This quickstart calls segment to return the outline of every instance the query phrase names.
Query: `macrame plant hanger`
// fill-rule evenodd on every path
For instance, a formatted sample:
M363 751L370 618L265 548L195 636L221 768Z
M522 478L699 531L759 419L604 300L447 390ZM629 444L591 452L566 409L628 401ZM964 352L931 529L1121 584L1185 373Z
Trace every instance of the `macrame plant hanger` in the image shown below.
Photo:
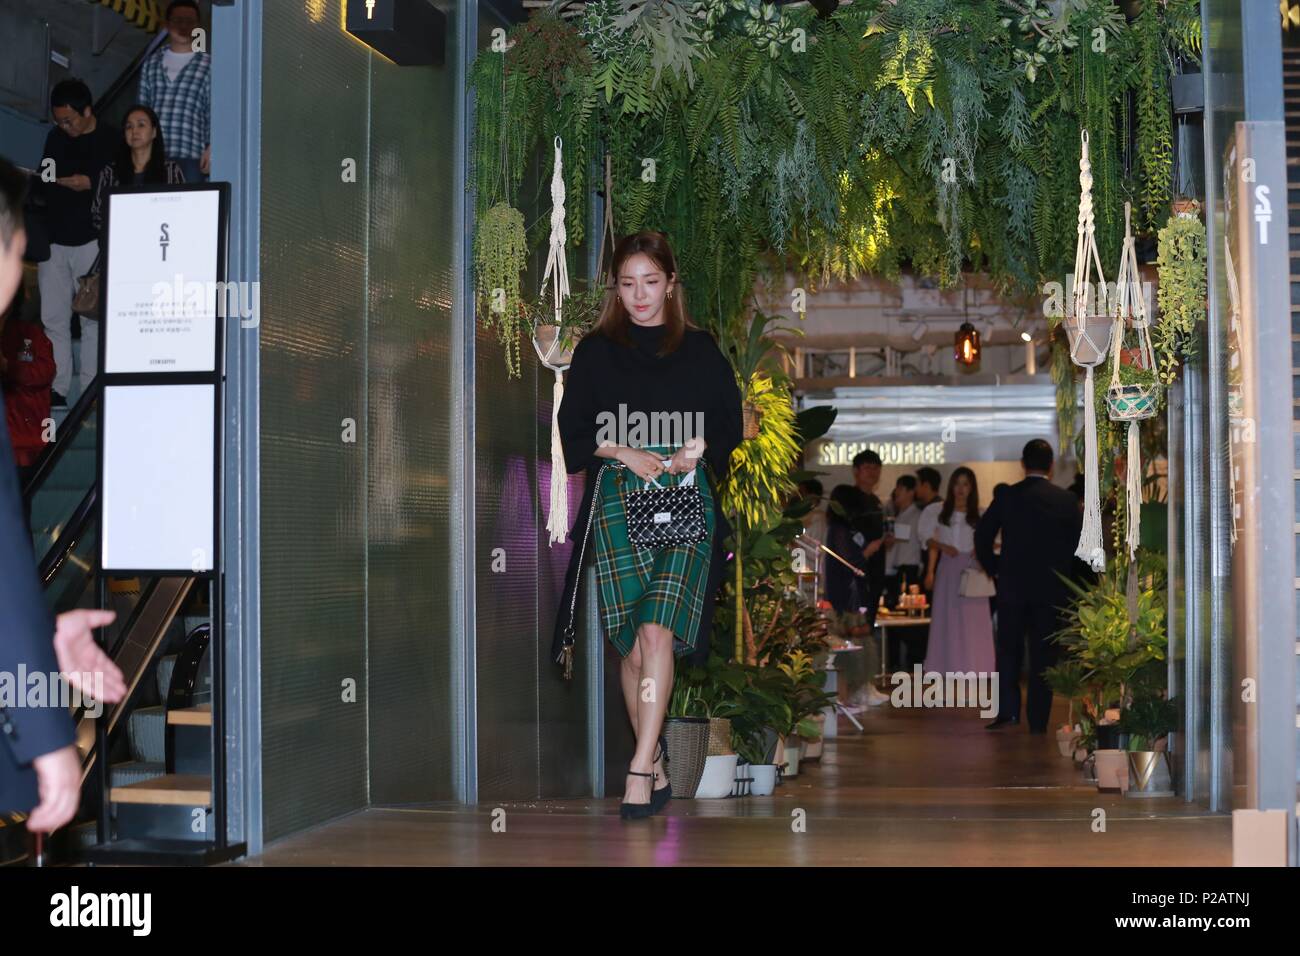
M615 240L612 191L612 154L606 153L604 157L604 212L597 264L593 281L605 282L604 265L607 237L611 254L615 246Z
M1089 158L1087 129L1081 129L1080 190L1072 310L1065 320L1072 362L1086 369L1084 390L1085 478L1085 505L1082 530L1075 554L1097 572L1104 570L1105 562L1099 494L1098 444L1094 392L1094 368L1105 361L1112 329L1110 317L1102 307L1106 294L1104 275L1096 245L1092 190L1093 178ZM1089 310L1089 292L1094 286L1090 279L1095 268L1098 307L1095 313Z
M564 350L561 324L563 300L570 295L569 278L566 253L567 233L565 222L565 188L563 176L562 141L558 134L554 139L554 166L551 184L552 210L548 258L541 284L544 291L549 278L552 283L551 289L554 312L554 335L549 343L544 343L539 336L541 328L533 330L532 343L542 364L554 372L551 424L551 471L549 513L546 525L549 533L549 544L565 542L568 517L567 472L558 422L558 413L564 394L563 373L568 369L571 353Z
M1149 333L1150 324L1137 263L1134 238L1131 232L1131 205L1125 202L1125 234L1116 286L1118 300L1112 334L1112 375L1107 394L1108 413L1112 421L1128 423L1126 462L1127 551L1130 561L1135 557L1139 542L1143 471L1140 457L1139 422L1155 414L1158 396L1158 385L1123 385L1119 379L1126 324L1135 330L1139 343L1139 360L1141 368L1155 372L1155 361Z

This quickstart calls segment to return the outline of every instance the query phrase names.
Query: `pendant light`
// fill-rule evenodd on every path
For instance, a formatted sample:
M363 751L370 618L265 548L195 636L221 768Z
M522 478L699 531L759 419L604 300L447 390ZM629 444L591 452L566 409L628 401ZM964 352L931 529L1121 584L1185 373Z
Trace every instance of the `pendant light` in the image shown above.
M954 357L957 363L969 367L978 367L980 360L980 338L978 330L968 321L962 323L955 335L954 348Z

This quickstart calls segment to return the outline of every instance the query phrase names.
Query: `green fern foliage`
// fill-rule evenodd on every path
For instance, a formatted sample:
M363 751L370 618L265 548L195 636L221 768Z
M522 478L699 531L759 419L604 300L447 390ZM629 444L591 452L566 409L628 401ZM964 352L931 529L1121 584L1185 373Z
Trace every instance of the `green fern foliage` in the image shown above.
M611 161L616 234L647 227L666 231L674 246L692 316L703 324L728 323L741 313L761 269L795 268L810 286L869 273L893 277L905 269L950 286L971 268L986 271L1001 290L1033 295L1045 281L1063 282L1073 260L1078 196L1079 129L1089 129L1099 245L1105 263L1118 259L1124 200L1134 200L1139 230L1149 232L1166 218L1172 168L1169 75L1176 64L1200 55L1199 5L1193 0L1145 1L1131 22L1111 0L853 0L824 18L809 6L779 6L754 0L591 0L573 24L544 9L480 51L470 76L476 115L469 159L478 215L501 203L525 211L530 249L535 255L548 232L546 180L556 135L563 141L570 243L589 241L586 202L602 186L605 157ZM543 186L532 196L519 195L530 169ZM1130 129L1138 148L1131 159L1122 153Z

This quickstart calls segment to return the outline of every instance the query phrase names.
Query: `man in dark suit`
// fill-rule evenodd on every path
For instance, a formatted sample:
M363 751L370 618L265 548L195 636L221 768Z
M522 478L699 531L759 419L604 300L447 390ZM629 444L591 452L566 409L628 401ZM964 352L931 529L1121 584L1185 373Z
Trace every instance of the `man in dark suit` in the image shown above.
M63 672L71 685L85 693L96 691L104 703L121 701L125 688L121 673L93 640L92 629L113 621L111 611L76 610L51 620L36 573L31 539L23 519L21 495L0 397L0 683L0 781L0 811L30 812L26 826L33 832L51 832L70 821L76 812L80 790L81 761L74 743L73 723L53 691L54 700L26 700L27 681L19 682L21 667L27 675ZM0 312L7 308L22 277L22 257L26 242L22 221L23 175L0 157Z
M1021 460L1026 477L1019 483L1002 489L982 516L975 533L975 551L980 564L996 578L998 625L996 656L999 678L999 712L987 729L1018 724L1021 707L1019 679L1027 634L1029 653L1027 712L1030 733L1044 733L1049 722L1052 694L1043 672L1055 663L1058 647L1047 638L1060 628L1058 609L1068 603L1069 591L1057 573L1069 576L1081 531L1081 518L1074 494L1051 483L1053 452L1048 442L1036 438L1025 445ZM995 555L992 544L1001 531L1001 555Z

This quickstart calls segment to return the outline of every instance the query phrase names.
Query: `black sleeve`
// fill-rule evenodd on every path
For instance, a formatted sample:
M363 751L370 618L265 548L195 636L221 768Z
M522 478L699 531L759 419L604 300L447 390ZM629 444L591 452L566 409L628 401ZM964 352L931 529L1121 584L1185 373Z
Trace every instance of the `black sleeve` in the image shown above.
M597 447L596 406L593 362L596 355L590 335L577 344L566 375L565 388L557 416L567 473L573 474L584 471L593 463Z
M1005 491L1002 495L995 494L991 504L981 517L975 531L975 551L978 562L989 575L996 577L998 570L998 560L993 548L994 541L1002 526L1001 510L1007 495Z
M36 572L31 539L25 532L16 470L6 429L0 429L0 607L3 611L3 624L0 628L0 673L16 674L21 664L29 674L49 674L59 672L53 647L54 623L47 609ZM0 732L0 746L8 746L17 765L29 764L37 757L63 748L74 742L74 728L68 712L54 701L54 706L18 706L6 708L10 733ZM4 413L4 404L0 399L0 419Z
M715 476L720 479L728 472L731 455L743 439L743 419L740 391L733 368L711 335L706 332L704 336L709 378L715 382L714 399L704 421L705 456Z
M113 163L118 146L123 140L123 134L117 128L109 126L102 126L103 135L98 139L94 153L90 160L93 165L89 175L93 184L104 169Z
M868 543L874 540L884 537L884 516L883 507L877 496L872 495L862 516L862 529ZM877 552L883 561L883 550Z

